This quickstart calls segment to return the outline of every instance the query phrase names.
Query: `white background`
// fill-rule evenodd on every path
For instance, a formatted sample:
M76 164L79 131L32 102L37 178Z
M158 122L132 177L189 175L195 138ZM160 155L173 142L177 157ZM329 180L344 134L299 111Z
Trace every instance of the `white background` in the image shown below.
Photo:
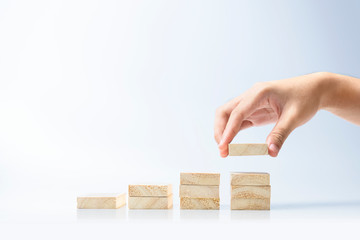
M260 225L269 231L282 231L284 222L293 227L301 224L322 234L321 229L343 232L331 225L347 227L346 233L356 230L347 221L359 223L360 211L360 191L359 128L326 112L321 112L306 125L299 128L290 136L276 159L270 157L220 158L212 135L215 108L245 91L257 82L286 78L318 71L327 71L360 77L359 1L90 1L13 1L1 0L0 5L0 222L6 232L27 233L15 229L28 228L35 233L37 228L46 232L58 227L55 223L69 223L66 227L73 231L88 227L87 220L108 230L123 220L131 226L126 230L137 229L138 219L148 228L155 218L179 231L170 221L186 224L189 218L201 225L208 217L215 228L204 226L213 231L222 226L224 230L238 229L230 226L246 225L255 218L255 224L243 229L250 233ZM156 212L139 212L135 214L127 211L84 213L76 210L76 196L82 193L101 192L125 192L129 183L172 183L174 187L174 208L170 215ZM229 175L230 171L263 171L271 173L272 207L271 213L232 213L228 210L230 197ZM197 211L181 215L178 203L179 172L221 172L221 196L222 210L217 214ZM272 126L241 131L234 142L264 142ZM54 223L45 231L41 224L29 228L28 223L47 223ZM287 219L294 221L292 226Z

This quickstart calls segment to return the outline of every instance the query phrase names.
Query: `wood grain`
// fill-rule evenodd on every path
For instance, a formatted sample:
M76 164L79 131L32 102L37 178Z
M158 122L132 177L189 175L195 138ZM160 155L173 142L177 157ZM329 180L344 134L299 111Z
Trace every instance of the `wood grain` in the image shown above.
M220 174L218 173L180 173L180 184L189 185L220 185Z
M229 149L229 156L240 156L259 155L268 155L268 145L266 144L230 144L228 145Z
M121 207L125 205L126 203L126 194L124 193L122 194L91 194L77 197L77 208L80 209L116 209Z
M237 172L235 173L231 173L231 185L235 186L236 185L270 185L270 175L269 173L265 173L257 172L259 173L253 172Z
M270 198L264 199L248 199L236 198L232 198L231 201L231 210L270 210Z
M166 197L128 197L128 205L129 209L168 209L172 208L173 204L173 195L170 195Z
M168 185L129 185L128 188L128 192L129 196L168 196L172 194L172 185L170 184L166 184Z
M192 198L182 197L184 198L180 198L180 208L183 209L205 210L218 210L220 207L220 199L218 198Z
M259 199L263 199L270 198L271 196L271 187L270 185L264 186L248 186L242 185L244 186L231 186L231 197L234 198L254 199L259 198Z
M189 185L180 185L180 197L197 198L219 198L219 186L215 186Z

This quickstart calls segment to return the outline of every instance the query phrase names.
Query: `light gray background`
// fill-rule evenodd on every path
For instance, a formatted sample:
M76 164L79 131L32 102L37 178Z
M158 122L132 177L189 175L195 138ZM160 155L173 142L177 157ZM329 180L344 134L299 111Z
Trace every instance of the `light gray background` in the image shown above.
M304 203L313 204L352 203L360 200L360 175L359 142L360 128L325 112L320 112L308 124L297 129L288 139L278 157L236 157L220 159L213 135L214 112L217 107L245 91L257 82L286 78L319 71L327 71L360 77L359 1L47 1L0 1L0 204L2 208L32 211L46 208L75 209L76 197L79 193L125 191L129 183L172 183L175 188L175 209L178 202L177 188L179 183L179 173L183 171L218 172L222 173L221 192L221 204L229 204L229 171L265 171L271 174L273 206ZM273 126L268 126L242 131L234 142L263 142Z

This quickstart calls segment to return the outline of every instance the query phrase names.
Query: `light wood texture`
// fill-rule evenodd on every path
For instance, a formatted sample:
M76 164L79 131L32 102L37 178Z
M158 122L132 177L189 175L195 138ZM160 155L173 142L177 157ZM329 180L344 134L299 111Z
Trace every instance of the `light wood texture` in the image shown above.
M185 198L180 198L180 208L183 209L205 210L218 210L220 207L220 199L218 198L189 198L183 197Z
M168 209L172 208L173 204L173 195L170 195L166 197L128 197L128 205L129 209Z
M220 174L218 173L180 173L180 184L189 185L220 185Z
M231 201L231 209L234 210L270 210L270 198L264 199L248 199L236 198L232 198Z
M263 173L257 172L259 173L253 172L239 172L235 173L231 173L231 185L235 186L236 185L270 185L270 174L268 173Z
M126 203L126 194L124 193L122 194L91 194L77 197L77 208L80 209L116 209L121 207L125 205Z
M197 198L219 198L219 186L211 186L193 185L180 185L180 197Z
M229 156L240 156L259 155L267 155L268 153L268 145L266 144L229 144Z
M129 197L130 196L168 196L172 194L172 185L170 184L166 185L129 185L128 190Z
M231 186L231 197L234 198L254 199L256 198L263 199L270 198L271 196L271 187L270 185L264 186L248 186L242 185L244 186Z

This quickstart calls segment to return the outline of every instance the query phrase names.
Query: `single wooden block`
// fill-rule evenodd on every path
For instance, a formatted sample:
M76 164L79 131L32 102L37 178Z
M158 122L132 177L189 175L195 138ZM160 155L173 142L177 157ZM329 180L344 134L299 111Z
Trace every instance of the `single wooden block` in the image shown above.
M231 173L231 185L235 186L238 185L270 185L270 175L269 173L265 173L257 172L259 173L253 172L238 172L234 173Z
M168 196L172 194L172 185L170 184L166 185L129 185L128 190L129 197L130 196Z
M268 155L268 145L266 144L230 144L228 145L229 149L229 156L240 156L259 155Z
M191 185L220 185L220 174L218 173L180 173L180 184Z
M180 198L180 208L183 209L206 210L219 210L220 206L220 199L218 198L191 198L184 197Z
M173 196L171 193L171 195L164 197L132 197L128 196L128 205L129 209L168 209L172 208L173 204Z
M77 197L77 208L80 209L116 209L121 207L125 205L126 203L126 194L124 193L122 194L91 194Z
M256 198L263 199L270 198L271 196L271 187L270 185L264 186L248 186L245 185L241 186L231 186L231 197L234 198L254 199L258 199Z
M250 199L236 198L232 198L231 201L231 209L234 210L270 210L270 198L264 199Z
M180 197L197 198L219 198L219 186L214 186L196 185L180 185Z

